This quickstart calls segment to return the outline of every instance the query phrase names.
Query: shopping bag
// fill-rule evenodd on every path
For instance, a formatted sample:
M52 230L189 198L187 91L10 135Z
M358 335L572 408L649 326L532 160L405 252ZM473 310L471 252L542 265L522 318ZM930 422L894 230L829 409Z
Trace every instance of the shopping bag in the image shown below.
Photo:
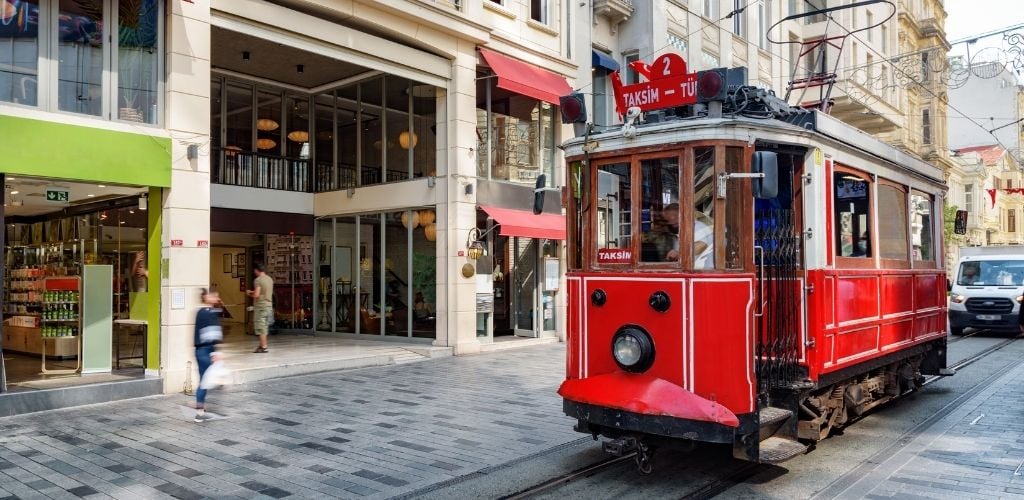
M233 380L230 371L223 360L220 359L213 362L203 376L200 382L200 388L209 390L221 386L231 384Z

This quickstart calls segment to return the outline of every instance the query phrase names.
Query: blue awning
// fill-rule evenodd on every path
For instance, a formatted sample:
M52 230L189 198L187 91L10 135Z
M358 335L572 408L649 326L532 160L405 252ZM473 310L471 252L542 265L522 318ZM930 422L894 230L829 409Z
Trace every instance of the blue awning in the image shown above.
M611 57L603 53L596 50L592 50L592 68L602 68L608 71L617 71L621 66Z

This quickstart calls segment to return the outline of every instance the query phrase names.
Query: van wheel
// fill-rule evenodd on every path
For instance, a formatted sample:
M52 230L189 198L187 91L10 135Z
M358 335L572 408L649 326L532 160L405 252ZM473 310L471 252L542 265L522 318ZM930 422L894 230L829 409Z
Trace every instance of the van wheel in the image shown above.
M958 336L962 336L964 333L964 328L951 327L949 332L953 335Z

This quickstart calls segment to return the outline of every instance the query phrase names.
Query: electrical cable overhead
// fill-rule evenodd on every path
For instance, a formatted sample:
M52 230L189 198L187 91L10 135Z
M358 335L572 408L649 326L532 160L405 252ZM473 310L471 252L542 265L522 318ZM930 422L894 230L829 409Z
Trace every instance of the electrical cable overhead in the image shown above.
M918 81L916 77L908 73L893 63L892 67L901 73L919 88L929 93L932 97L946 105L948 109L951 109L993 137L998 145L1008 152L1010 150L995 134L980 123L967 115L957 108L948 102L948 98L943 98L937 94L927 86ZM836 25L846 31L848 35L852 37L870 50L870 51L892 64L892 61L886 56L867 44L854 33L849 30L839 22L835 21ZM1011 157L1018 168L1022 168L1020 164L1011 154ZM809 0L804 0L805 3L812 5ZM831 15L827 16L831 19Z

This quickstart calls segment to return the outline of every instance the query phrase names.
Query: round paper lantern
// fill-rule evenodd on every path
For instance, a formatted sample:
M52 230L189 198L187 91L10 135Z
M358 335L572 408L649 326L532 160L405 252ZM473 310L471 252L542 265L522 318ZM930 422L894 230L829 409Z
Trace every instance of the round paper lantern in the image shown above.
M278 122L274 120L265 118L257 120L256 125L258 130L263 131L271 131L276 130L279 126Z
M278 144L274 140L267 138L260 138L256 141L256 145L258 149L265 150L274 148Z
M434 211L430 209L425 209L420 211L419 212L419 219L420 225L426 226L434 223L436 217Z
M402 131L398 137L400 146L404 149L410 149L411 147L415 147L418 142L418 137L414 132Z
M403 226L407 228L411 227L415 228L420 224L420 219L419 212L415 211L411 212L407 211L402 213L401 219ZM411 213L411 219L409 218Z
M287 138L294 142L303 143L308 142L309 138L309 132L302 130L296 130L288 133Z
M429 241L435 241L437 232L436 228L436 224L430 223L424 227L424 232L425 238Z

